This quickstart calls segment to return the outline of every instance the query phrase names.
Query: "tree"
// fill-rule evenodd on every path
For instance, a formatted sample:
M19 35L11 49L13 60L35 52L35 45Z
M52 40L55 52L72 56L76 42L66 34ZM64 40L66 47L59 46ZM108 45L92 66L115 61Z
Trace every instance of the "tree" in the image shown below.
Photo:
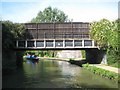
M25 29L24 25L20 24L15 23L17 24L15 24L10 21L2 21L2 48L4 49L13 48L14 47L14 43L15 39L17 39L24 38L25 30Z
M120 39L119 38L120 38L120 19L117 19L115 22L117 24L117 33L118 33L118 49L120 49ZM119 51L120 51L120 50Z
M12 28L11 32L14 36L15 39L24 39L24 36L26 32L25 27L23 24L15 23L14 22L13 29Z
M101 49L105 48L103 49L107 50L107 52L108 64L112 64L116 63L117 66L119 66L118 63L120 60L120 53L119 55L120 51L119 52L120 45L120 41L119 37L120 33L120 21L119 19L115 21L112 21L112 22L106 19L103 19L98 22L93 22L90 26L90 34L91 38L95 40L100 48Z
M90 27L91 31L90 29L90 34L91 38L95 40L100 47L106 48L110 48L111 47L115 49L118 47L118 33L117 24L114 20L114 22L112 22L106 19L103 19L98 22L93 22Z
M56 9L58 8L53 8L53 10L50 6L44 9L44 10L39 12L36 17L31 20L32 23L46 23L44 22L49 23L50 23L53 22L51 23L56 22L66 22L71 20L68 20L68 16L66 15L65 14L63 11Z
M2 46L3 50L7 49L8 48L13 47L14 43L13 44L14 40L13 42L14 38L14 37L10 30L13 28L13 23L9 21L5 21L3 22L2 23Z

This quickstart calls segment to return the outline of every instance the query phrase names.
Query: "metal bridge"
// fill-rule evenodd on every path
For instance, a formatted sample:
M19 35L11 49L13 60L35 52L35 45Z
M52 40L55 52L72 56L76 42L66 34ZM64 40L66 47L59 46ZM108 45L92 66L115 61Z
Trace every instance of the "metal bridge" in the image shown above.
M20 50L85 50L86 54L86 58L87 62L92 63L100 63L106 61L105 55L106 57L106 51L100 50L99 49L97 45L94 41L90 39L90 33L89 35L90 29L89 27L90 23L78 22L66 22L64 23L26 23L24 24L26 29L25 34L23 39L16 40L15 45L16 46L15 49Z
M95 42L92 40L90 38L89 31L90 33L89 24L90 23L76 22L67 22L65 23L26 23L24 24L26 29L26 34L24 39L22 39L16 40L15 47L16 45L16 49L63 49L61 50L66 49L79 49L94 48L98 48Z

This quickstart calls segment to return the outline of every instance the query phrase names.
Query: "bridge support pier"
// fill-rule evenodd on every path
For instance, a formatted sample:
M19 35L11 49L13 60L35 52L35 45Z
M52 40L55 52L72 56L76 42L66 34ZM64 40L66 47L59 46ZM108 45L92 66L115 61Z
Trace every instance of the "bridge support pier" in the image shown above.
M98 64L102 63L103 64L107 64L106 53L107 52L102 50L96 49L89 49L85 50L86 52L86 59L88 63L94 64Z

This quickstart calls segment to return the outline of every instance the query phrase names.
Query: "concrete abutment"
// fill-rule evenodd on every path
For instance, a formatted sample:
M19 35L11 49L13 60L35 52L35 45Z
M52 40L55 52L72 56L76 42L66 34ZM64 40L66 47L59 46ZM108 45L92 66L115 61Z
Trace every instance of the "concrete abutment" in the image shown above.
M103 64L107 64L106 51L105 50L93 49L88 49L84 50L86 51L86 59L88 63L93 64L98 64L102 63Z

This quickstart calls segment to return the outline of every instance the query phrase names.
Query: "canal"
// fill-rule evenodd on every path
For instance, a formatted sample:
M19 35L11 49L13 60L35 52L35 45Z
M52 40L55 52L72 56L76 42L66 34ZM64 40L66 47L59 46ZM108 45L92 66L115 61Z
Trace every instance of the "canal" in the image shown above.
M39 60L38 62L34 62L30 60L26 60L28 61L22 63L24 64L20 67L16 68L16 69L12 74L3 76L2 88L118 88L118 84L114 81L110 80L106 78L100 77L102 76L94 75L93 73L78 66L70 64L70 63L64 61L48 60Z

